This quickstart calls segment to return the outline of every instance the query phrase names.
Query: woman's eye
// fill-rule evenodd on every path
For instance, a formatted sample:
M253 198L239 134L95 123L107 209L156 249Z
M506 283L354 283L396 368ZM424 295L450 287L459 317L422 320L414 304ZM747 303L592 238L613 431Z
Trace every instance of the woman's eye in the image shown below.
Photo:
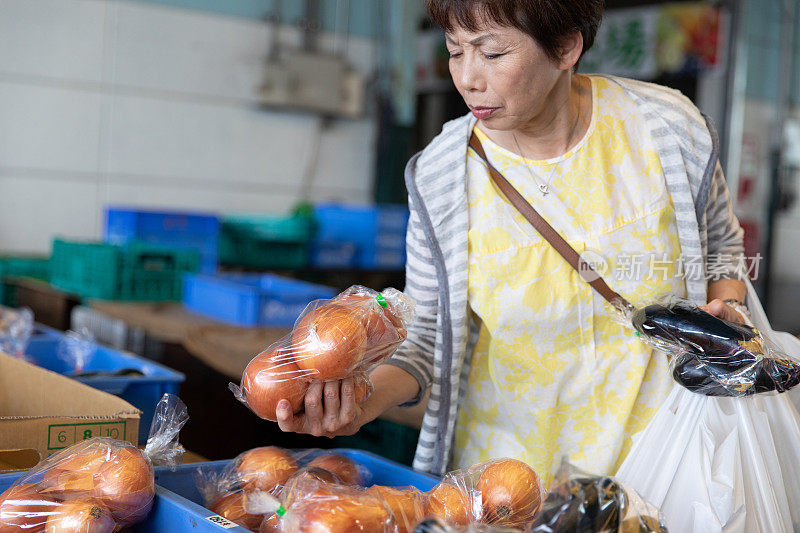
M484 56L485 58L490 60L495 59L500 57L505 54L499 53L497 54L484 54Z
M451 52L449 55L449 56L451 59L459 57L462 55L461 52Z

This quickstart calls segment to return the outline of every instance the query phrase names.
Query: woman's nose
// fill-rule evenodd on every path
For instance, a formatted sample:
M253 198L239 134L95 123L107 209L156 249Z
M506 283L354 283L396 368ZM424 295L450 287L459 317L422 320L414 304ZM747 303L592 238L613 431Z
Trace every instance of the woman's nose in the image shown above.
M478 92L485 90L486 85L485 80L480 67L476 61L470 58L465 60L461 66L459 73L459 83L463 91Z

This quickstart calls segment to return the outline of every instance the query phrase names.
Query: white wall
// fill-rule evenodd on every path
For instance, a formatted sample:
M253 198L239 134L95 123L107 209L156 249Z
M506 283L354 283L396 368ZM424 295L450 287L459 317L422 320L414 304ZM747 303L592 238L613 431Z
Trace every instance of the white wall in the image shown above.
M155 5L109 0L0 0L0 252L48 252L52 236L100 237L103 207L107 203L227 211L287 211L300 196L300 184L316 143L320 149L310 193L311 198L367 202L371 196L375 151L375 120L336 121L322 131L320 120L313 115L265 110L257 106L256 99L272 30L260 22ZM348 49L349 60L364 74L372 74L378 59L374 42L351 37ZM293 29L282 28L281 42L298 43L300 38ZM331 44L330 36L324 36L323 46Z

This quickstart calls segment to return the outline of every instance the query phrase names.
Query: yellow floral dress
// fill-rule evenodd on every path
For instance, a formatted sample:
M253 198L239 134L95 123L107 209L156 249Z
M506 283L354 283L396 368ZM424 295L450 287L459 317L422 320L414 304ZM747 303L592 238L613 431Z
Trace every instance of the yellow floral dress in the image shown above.
M468 385L458 418L454 461L457 468L495 457L508 456L527 461L548 484L564 455L579 467L594 473L614 473L630 448L632 435L644 428L673 384L665 356L648 348L614 321L611 309L514 208L493 184L480 158L469 149L467 165L469 212L469 300L472 311L481 322L480 337L472 355ZM635 304L670 293L685 297L685 284L679 267L680 249L674 212L657 152L622 90L604 78L592 77L593 108L590 126L582 140L564 156L542 161L527 160L493 143L483 132L475 128L490 161L578 252L599 253L599 270L610 286ZM549 194L543 197L537 185L550 179Z

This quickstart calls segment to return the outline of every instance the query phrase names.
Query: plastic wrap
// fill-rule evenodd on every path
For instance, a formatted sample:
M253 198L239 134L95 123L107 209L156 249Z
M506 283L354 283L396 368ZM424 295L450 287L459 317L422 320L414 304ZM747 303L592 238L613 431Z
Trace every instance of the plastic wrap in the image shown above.
M303 492L303 496L286 509L285 515L278 520L279 531L298 533L324 532L329 533L355 533L359 532L380 533L395 533L397 529L395 519L388 505L384 499L362 488L349 485L324 483L309 479L302 482L310 484Z
M77 331L69 330L61 338L58 345L57 353L58 357L62 360L77 374L82 373L86 364L91 358L97 350L96 340L94 335L85 327Z
M355 486L370 483L370 472L362 465L345 456L317 449L291 451L277 447L269 446L252 449L239 455L219 473L198 469L195 474L197 487L209 509L233 522L253 531L257 531L260 524L274 513L278 505L288 508L306 496L306 492L314 488L337 484Z
M563 462L550 487L550 492L539 515L527 531L531 533L615 532L624 533L666 533L667 529L657 509L645 501L633 490L625 486L613 477L589 475L579 470L566 462Z
M533 469L523 462L515 459L502 458L476 464L466 469L454 471L446 475L441 482L426 494L425 514L429 516L440 517L456 526L466 526L474 523L519 528L532 521L541 507L542 500L546 493L540 478Z
M413 529L413 533L521 533L520 529L480 524L472 524L465 526L456 526L440 518L425 518Z
M367 492L375 496L383 499L394 517L397 529L397 533L411 533L425 514L425 503L422 492L413 487L392 487L373 485L367 489Z
M669 354L673 378L690 391L709 396L728 396L739 397L772 392L785 392L800 383L800 363L781 351L779 347L759 330L747 325L732 323L713 316L687 301L676 297L671 297L632 311L623 311L626 322L633 327L643 341Z
M406 338L407 328L414 316L415 302L399 291L389 288L380 293L361 286L353 286L332 299L311 302L297 320L291 333L269 347L251 360L243 374L240 386L229 385L236 397L262 418L275 421L278 402L283 398L289 401L295 413L302 411L304 397L310 383L315 380L327 381L356 377L355 396L358 403L364 401L373 390L366 375L369 370L388 359Z
M155 493L153 465L151 458L176 457L179 446L174 438L186 419L185 407L177 397L165 395L159 408L161 420L153 424L147 450L143 452L130 443L103 437L90 438L56 453L19 478L11 487L0 495L0 533L20 533L29 531L110 533L142 521L151 509Z
M30 340L34 327L34 316L32 311L28 308L22 308L14 309L6 307L0 307L0 351L18 358L25 359L24 355Z

